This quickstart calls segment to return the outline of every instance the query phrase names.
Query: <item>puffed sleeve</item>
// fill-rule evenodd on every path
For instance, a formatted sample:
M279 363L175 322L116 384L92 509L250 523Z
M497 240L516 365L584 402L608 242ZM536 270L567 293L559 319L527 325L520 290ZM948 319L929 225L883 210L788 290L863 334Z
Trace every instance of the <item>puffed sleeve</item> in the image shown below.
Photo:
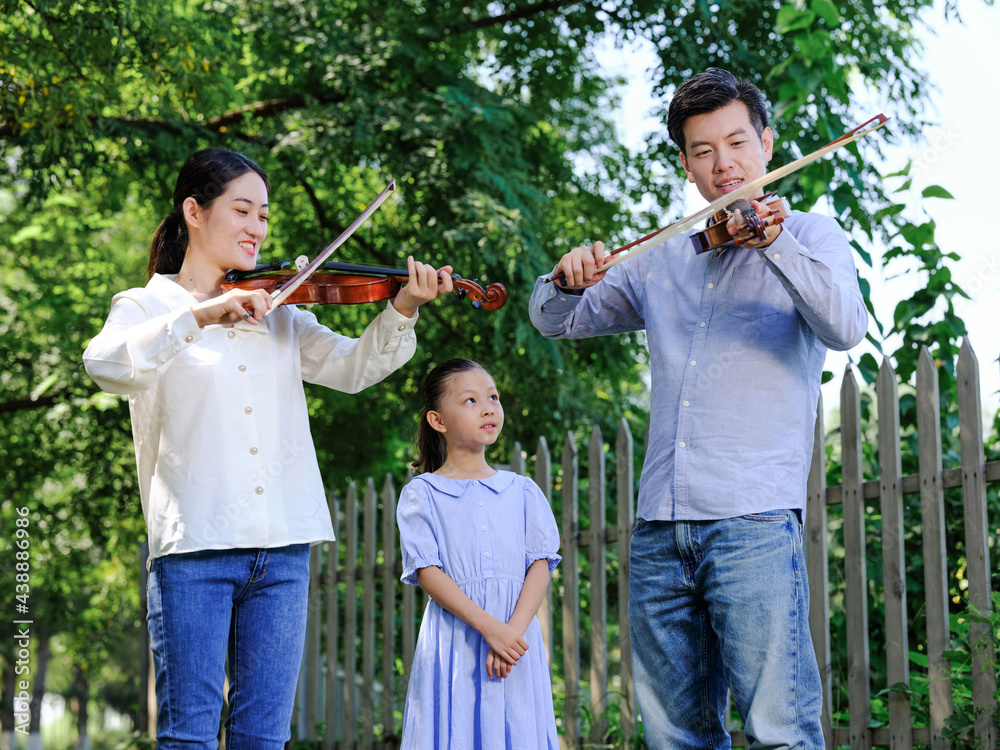
M442 567L434 520L432 516L430 490L425 483L414 480L410 482L402 489L396 512L400 536L403 570L401 581L413 585L418 585L417 572L420 568L435 566Z
M525 570L539 559L547 558L550 575L562 559L558 552L560 542L558 528L549 503L540 489L530 478L524 478L525 522Z

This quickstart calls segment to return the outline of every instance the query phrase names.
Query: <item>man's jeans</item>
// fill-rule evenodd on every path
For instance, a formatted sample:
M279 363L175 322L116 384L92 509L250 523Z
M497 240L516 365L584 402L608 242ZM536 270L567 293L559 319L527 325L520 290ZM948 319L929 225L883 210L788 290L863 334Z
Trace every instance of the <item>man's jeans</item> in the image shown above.
M808 588L801 541L801 526L796 512L781 510L716 521L676 522L639 520L631 540L629 603L634 681L646 739L651 750L704 750L732 747L722 722L728 688L732 690L751 748L789 748L816 750L825 747L821 726L822 693L817 664L808 626Z
M308 600L309 544L299 544L281 548L215 550L162 556L153 560L148 581L148 622L156 674L158 750L217 750L227 652L229 659L229 715L226 721L226 747L241 750L279 749L289 738L295 691L302 657Z

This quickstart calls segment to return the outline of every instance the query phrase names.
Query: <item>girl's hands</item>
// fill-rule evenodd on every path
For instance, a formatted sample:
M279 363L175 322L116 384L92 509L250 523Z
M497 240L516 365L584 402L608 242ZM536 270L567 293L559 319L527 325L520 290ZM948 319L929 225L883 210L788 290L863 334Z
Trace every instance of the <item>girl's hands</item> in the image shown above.
M452 266L448 265L436 270L431 266L414 260L410 255L407 262L409 276L407 284L401 289L392 302L393 307L401 314L407 317L413 317L420 305L433 300L443 294L451 293L454 288L453 281L451 277Z
M220 296L214 297L192 306L191 310L200 328L215 324L233 324L242 319L256 326L273 304L271 295L261 290L251 290L233 289Z
M512 669L512 665L501 657L491 648L488 653L486 661L486 667L487 673L490 678L497 678L502 679L508 677Z
M492 621L480 631L492 651L512 667L516 665L519 659L528 650L528 644L521 633L509 624L490 618ZM486 663L489 665L489 656Z

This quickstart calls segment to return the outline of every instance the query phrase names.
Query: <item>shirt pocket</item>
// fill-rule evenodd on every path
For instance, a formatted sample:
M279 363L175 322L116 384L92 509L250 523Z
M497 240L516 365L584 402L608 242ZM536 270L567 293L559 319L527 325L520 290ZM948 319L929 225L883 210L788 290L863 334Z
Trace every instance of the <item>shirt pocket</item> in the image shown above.
M747 321L757 321L784 312L775 293L775 285L780 285L776 278L766 267L766 262L755 258L751 262L741 264L733 268L725 297L726 302L725 312L729 315ZM739 248L730 252L741 252ZM743 249L742 252L753 252Z

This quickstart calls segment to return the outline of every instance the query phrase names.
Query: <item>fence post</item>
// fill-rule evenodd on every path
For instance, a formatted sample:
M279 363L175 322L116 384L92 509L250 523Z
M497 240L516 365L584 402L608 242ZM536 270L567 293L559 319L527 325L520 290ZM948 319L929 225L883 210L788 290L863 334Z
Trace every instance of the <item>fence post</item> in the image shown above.
M849 712L850 718L849 743L852 750L870 750L872 737L869 731L870 715L870 688L865 527L865 504L863 494L860 404L860 391L849 365L845 372L841 390L841 418L844 546L845 550L845 603L847 628Z
M352 747L357 735L355 717L355 694L357 615L357 538L358 534L357 519L357 488L353 481L349 484L345 509L345 613L344 636L344 691L343 712L344 742L347 747Z
M562 528L561 547L563 551L562 569L564 576L564 588L562 612L563 658L564 674L564 736L569 747L576 747L579 743L578 695L580 666L579 661L579 600L578 533L578 456L572 433L568 431L563 450L562 463L563 471Z
M382 514L382 544L383 552L382 575L383 580L382 619L383 624L382 635L382 708L383 746L390 746L389 737L396 737L394 719L395 677L395 621L396 577L395 573L396 529L395 507L396 495L391 474L386 474L382 496L383 509Z
M551 458L545 437L540 437L538 443L536 453L535 476L535 483L541 490L551 508L552 483L551 478ZM553 676L553 664L554 656L552 634L552 584L547 589L537 615L541 629L546 652L548 656L548 665L550 684Z
M806 563L810 592L809 622L813 645L819 669L823 695L821 720L826 748L833 748L832 723L832 667L830 625L828 538L826 496L826 461L822 395L819 396L814 430L812 459L807 482L807 501L805 523Z
M338 725L342 717L338 717L336 712L338 651L338 626L339 604L337 587L339 567L339 541L326 542L326 564L323 576L326 611L326 671L325 710L324 714L325 726L323 750L334 750L336 741ZM331 491L328 497L328 505L334 528L338 527L338 505L336 491Z
M623 416L620 422L616 443L617 528L619 629L620 637L620 664L622 737L624 746L628 746L635 732L635 701L630 640L630 625L628 615L631 529L634 525L634 485L633 440L627 421Z
M405 583L402 593L403 618L402 625L402 653L404 673L404 681L403 704L405 712L405 699L408 692L410 673L412 666L416 637L415 599L416 587ZM404 487L414 476L408 468L404 482Z
M877 377L878 438L880 499L882 522L883 582L884 586L887 680L889 685L902 684L909 686L909 661L908 622L906 597L902 478L898 386L895 372L887 356L883 361ZM892 750L912 749L912 726L909 694L893 691L888 696L890 740Z
M947 750L949 743L942 736L945 721L952 712L952 693L948 662L942 655L950 646L944 503L942 475L939 380L937 370L927 347L922 345L918 358L916 399L918 450L924 563L930 722L930 750Z
M373 729L375 721L374 698L375 606L375 590L374 579L376 554L376 492L373 479L369 477L367 481L364 496L363 519L362 577L363 587L362 638L362 688L361 703L362 735L360 744L363 750L370 750L373 746Z
M588 462L589 494L589 554L591 645L590 666L590 684L591 704L594 720L590 736L594 739L602 737L607 724L606 703L608 691L607 640L607 610L605 518L606 481L604 443L600 428L595 425L591 433Z
M969 606L987 618L991 611L991 575L987 533L988 525L985 479L985 462L981 415L981 398L978 360L966 337L961 347L956 370L958 391L961 456ZM973 702L976 713L974 728L975 735L985 748L992 750L997 740L993 714L996 685L993 637L989 623L971 622L970 627L970 641L973 648L972 670Z
M309 563L309 580L306 631L306 639L304 654L306 661L303 678L299 685L303 688L303 699L305 706L305 737L314 744L317 740L318 711L322 708L320 702L320 580L321 547L317 545L310 548Z

